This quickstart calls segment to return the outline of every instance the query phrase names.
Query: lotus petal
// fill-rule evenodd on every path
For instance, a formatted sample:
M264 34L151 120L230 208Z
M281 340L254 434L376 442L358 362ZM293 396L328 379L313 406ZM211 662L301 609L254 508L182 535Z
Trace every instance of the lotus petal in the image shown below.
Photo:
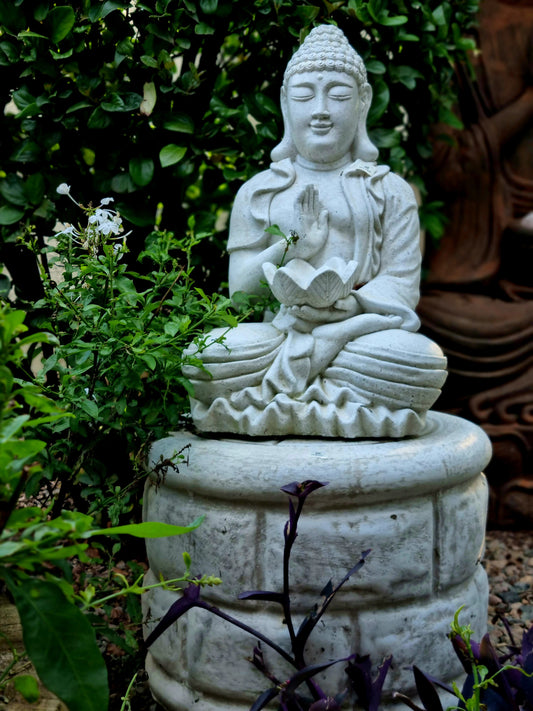
M293 259L284 266L277 269L272 263L263 263L263 272L275 297L282 303L288 306L297 305L308 305L318 308L326 308L332 306L337 300L348 296L353 287L357 270L357 262L351 261L347 263L335 256L323 264L320 268L316 269L307 262L300 259Z

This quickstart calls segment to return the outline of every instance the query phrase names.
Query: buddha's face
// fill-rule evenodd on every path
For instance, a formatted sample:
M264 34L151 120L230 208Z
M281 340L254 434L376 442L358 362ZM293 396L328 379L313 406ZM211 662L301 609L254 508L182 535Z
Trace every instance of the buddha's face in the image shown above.
M356 80L346 73L334 71L312 71L303 73L294 74L289 80L285 96L286 116L291 132L291 136L298 153L304 158L315 163L328 164L350 157L350 149L356 137L360 104L360 98Z

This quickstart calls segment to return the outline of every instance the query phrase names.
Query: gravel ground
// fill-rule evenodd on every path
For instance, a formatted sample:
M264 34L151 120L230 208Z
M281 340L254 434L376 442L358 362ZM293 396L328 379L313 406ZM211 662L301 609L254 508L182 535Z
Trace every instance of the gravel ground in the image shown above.
M492 642L504 650L509 637L499 616L505 617L510 626L515 642L520 644L523 632L533 624L533 531L504 531L495 530L487 532L484 563L488 574L490 590L489 605L489 630Z

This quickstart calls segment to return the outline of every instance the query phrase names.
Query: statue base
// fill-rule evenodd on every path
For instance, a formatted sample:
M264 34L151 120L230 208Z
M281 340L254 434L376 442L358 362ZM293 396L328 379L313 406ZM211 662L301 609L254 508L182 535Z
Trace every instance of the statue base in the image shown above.
M313 479L330 484L308 496L291 558L291 598L298 622L315 603L328 580L339 581L367 548L372 549L363 568L350 579L335 598L308 642L307 663L346 657L353 652L370 655L375 668L390 653L394 659L385 684L383 710L395 690L414 696L413 663L444 682L458 678L462 671L447 636L455 612L464 605L459 621L470 624L476 640L486 632L488 591L487 576L479 561L483 552L487 504L487 482L481 472L490 459L490 441L479 427L457 417L429 412L425 432L415 439L358 441L292 438L263 440L216 439L181 432L155 443L151 452L151 476L146 486L143 518L183 525L205 513L203 525L187 536L147 540L149 567L146 583L183 574L182 550L191 553L193 574L220 575L224 585L203 590L202 597L269 636L288 649L288 635L278 604L237 600L238 593L245 590L281 590L283 527L288 517L288 497L279 487L292 482ZM271 684L249 662L256 639L204 610L193 608L152 645L146 662L154 697L170 711L248 711L253 700ZM180 594L155 588L144 596L148 633ZM332 696L345 687L342 662L317 679ZM287 679L292 670L265 644L261 646L267 663L278 678ZM175 469L170 460L180 451L188 459Z

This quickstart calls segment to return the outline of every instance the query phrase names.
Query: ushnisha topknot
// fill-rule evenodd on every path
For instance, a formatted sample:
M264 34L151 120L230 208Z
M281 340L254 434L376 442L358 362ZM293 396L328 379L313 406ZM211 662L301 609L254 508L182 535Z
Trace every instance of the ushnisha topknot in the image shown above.
M312 71L339 71L353 76L360 87L367 82L367 75L365 66L361 58L349 43L343 32L338 27L331 25L321 25L313 29L289 61L284 76L283 85L287 86L288 81L294 74Z

